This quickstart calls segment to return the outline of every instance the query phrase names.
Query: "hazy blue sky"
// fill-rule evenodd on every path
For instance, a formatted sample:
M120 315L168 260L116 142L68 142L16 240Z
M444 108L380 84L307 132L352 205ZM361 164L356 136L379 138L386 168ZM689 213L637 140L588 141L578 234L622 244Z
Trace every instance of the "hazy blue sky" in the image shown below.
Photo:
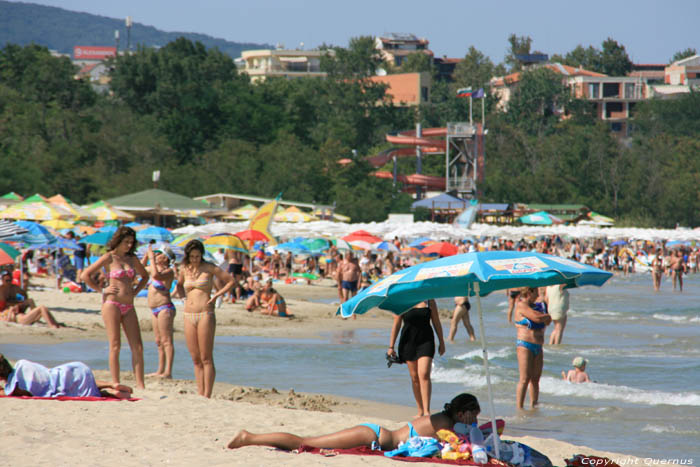
M691 47L700 50L700 0L591 0L580 2L565 0L503 0L499 1L439 0L428 1L406 0L360 0L339 2L330 0L82 0L39 0L31 2L117 18L132 16L134 21L168 31L198 32L233 41L276 44L281 42L288 48L297 47L302 41L307 49L323 43L346 46L350 38L361 35L381 35L387 32L408 32L428 39L435 56L463 57L469 46L473 45L498 63L504 58L509 33L533 37L533 48L549 54L567 52L579 44L601 47L601 42L610 36L624 45L633 61L639 63L666 63L676 51Z

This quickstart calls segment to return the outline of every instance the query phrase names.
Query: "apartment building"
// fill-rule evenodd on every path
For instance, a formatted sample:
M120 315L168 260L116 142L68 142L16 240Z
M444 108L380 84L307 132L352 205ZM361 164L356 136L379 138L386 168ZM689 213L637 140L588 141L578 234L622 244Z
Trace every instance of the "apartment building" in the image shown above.
M429 41L423 38L417 38L414 34L400 33L391 33L375 38L376 47L381 53L384 60L397 67L401 66L408 55L415 53L423 53L431 57L433 56L433 52L428 49Z
M280 47L275 49L267 49L243 51L241 58L235 60L240 72L247 73L253 82L271 77L283 77L288 79L308 77L325 77L326 73L321 70L321 57L326 54L335 55L333 50L288 50Z

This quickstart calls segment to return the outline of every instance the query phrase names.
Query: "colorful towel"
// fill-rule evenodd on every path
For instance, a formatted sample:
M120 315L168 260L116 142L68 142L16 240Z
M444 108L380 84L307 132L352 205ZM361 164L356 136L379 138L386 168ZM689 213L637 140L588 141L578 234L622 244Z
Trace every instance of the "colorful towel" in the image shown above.
M354 455L384 456L384 451L378 450L373 450L366 446L348 449L321 449L303 445L295 452L317 454L329 457L343 454ZM449 460L437 458L409 457L397 456L390 459L406 462L424 462L455 465L486 466L499 467L505 467L509 465L494 459L490 459L488 464L477 464L468 460Z

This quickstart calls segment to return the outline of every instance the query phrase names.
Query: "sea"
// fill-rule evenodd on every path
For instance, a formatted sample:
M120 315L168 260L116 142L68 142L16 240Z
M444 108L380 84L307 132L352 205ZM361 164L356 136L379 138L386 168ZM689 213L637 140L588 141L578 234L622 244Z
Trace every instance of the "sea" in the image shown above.
M700 464L700 274L685 277L684 292L673 291L670 281L665 278L660 292L653 292L650 274L635 274L627 276L617 275L600 288L586 287L571 290L571 307L562 346L545 346L539 408L518 413L515 408L515 389L518 377L514 329L506 320L507 298L502 291L481 299L496 417L506 419L506 434L557 439L578 445L650 459L654 462L676 459L690 463ZM345 396L415 407L407 370L404 365L386 366L385 355L391 328L383 328L321 333L318 339L301 339L233 336L217 336L215 344L216 380L233 384ZM465 330L460 327L455 344L447 344L447 353L434 359L432 409L437 410L459 392L475 393L482 405L481 419L489 418L488 390L480 341L468 342ZM95 369L108 369L106 341L82 341L48 345L0 344L0 352L52 366L79 359ZM595 383L573 384L562 381L561 372L569 370L576 355L588 360L587 372ZM174 378L193 379L192 365L184 342L177 341ZM157 355L154 343L145 341L146 372L156 371ZM128 345L122 345L121 369L131 368ZM471 319L479 337L477 303L472 299ZM437 301L440 308L453 308L451 300ZM443 332L446 336L450 322L442 320Z

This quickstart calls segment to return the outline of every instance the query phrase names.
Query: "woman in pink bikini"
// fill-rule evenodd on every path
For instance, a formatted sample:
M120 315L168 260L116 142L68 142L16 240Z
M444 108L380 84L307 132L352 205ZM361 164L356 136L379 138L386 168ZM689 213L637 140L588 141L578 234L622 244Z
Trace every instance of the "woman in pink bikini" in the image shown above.
M119 358L121 343L120 325L124 329L132 354L132 362L137 388L144 389L144 367L143 346L138 319L133 305L134 297L148 284L149 274L134 253L136 246L136 237L133 229L126 227L119 227L107 245L108 252L83 271L81 278L88 286L95 290L101 290L92 278L101 268L105 268L108 284L102 291L103 295L102 314L109 343L109 366L113 383L120 383L120 371ZM134 281L136 274L142 278L134 288Z
M179 272L177 284L177 295L185 298L184 317L184 330L187 346L193 360L195 377L199 394L209 398L211 396L215 379L215 368L213 358L213 351L216 322L214 309L217 298L225 296L234 286L233 277L215 265L203 260L204 246L200 240L190 240L184 248L185 257ZM225 285L212 295L215 277Z

